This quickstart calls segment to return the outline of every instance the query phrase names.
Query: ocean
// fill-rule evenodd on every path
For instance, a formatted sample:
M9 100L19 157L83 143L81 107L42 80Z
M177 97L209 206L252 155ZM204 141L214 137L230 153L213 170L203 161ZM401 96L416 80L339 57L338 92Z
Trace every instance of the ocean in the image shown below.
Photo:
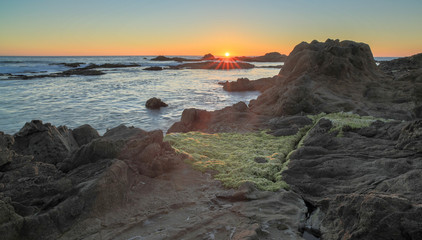
M161 129L165 132L174 122L179 121L183 110L187 108L196 108L210 110L221 109L243 100L247 105L251 99L256 99L260 92L246 92L236 93L224 91L218 82L229 81L235 81L239 78L246 77L252 80L277 75L280 69L275 68L263 68L224 70L208 70L196 69L152 71L142 70L150 66L168 66L181 64L173 61L163 62L151 61L152 56L140 56L114 57L0 57L0 130L8 134L13 134L19 131L25 123L35 119L50 123L56 126L65 125L72 129L84 124L89 124L103 134L106 130L122 124L138 127L147 130ZM81 62L88 64L120 63L124 64L137 63L142 67L98 69L107 74L98 76L78 76L47 78L38 78L27 80L9 80L7 74L18 74L29 75L46 74L64 71L71 68L60 65L50 65L56 63L72 63ZM145 102L152 97L160 98L170 106L158 110L150 110L145 108ZM252 63L259 66L282 65L279 63ZM199 56L177 56L179 57L200 58Z

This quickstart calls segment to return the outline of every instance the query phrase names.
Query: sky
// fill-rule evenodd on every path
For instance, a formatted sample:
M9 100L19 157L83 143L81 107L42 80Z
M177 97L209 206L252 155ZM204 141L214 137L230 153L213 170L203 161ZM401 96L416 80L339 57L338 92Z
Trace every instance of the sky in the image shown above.
M0 0L0 56L52 56L127 55L202 55L209 53L219 56L229 51L232 56L255 56L274 51L289 54L296 45L303 41L309 42L313 40L324 41L329 38L369 43L374 56L408 56L422 52L422 0L347 0L220 0L28 0Z

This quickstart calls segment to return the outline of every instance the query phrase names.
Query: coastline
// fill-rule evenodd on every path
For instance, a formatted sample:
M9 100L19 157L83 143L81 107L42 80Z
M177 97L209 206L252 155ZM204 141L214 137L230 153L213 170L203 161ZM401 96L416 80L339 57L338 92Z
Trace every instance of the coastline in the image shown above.
M273 191L263 191L248 181L233 189L228 189L211 177L226 169L206 168L200 173L183 162L189 153L188 149L175 151L164 139L161 131L146 131L131 127L120 126L109 130L101 137L95 129L87 125L72 129L57 127L37 121L29 122L14 136L1 134L2 161L1 170L2 211L11 219L2 224L0 230L6 238L21 237L32 239L42 236L52 239L92 238L117 239L144 237L148 239L167 238L203 239L212 236L222 239L264 239L282 237L286 239L338 239L344 237L350 239L378 239L392 237L396 239L416 239L422 235L418 223L422 222L421 193L422 159L421 138L420 75L422 64L421 54L376 65L368 45L354 42L328 40L324 43L316 42L299 44L288 57L276 80L267 82L270 86L249 104L241 103L215 111L187 108L169 130L178 136L194 131L218 135L262 131L279 138L299 134L292 147L281 155L288 162L279 175L289 186ZM262 155L244 161L255 161L254 166L272 163ZM207 153L212 162L212 151L191 156L193 161ZM35 201L27 201L21 191L33 194ZM199 144L203 140L188 136Z

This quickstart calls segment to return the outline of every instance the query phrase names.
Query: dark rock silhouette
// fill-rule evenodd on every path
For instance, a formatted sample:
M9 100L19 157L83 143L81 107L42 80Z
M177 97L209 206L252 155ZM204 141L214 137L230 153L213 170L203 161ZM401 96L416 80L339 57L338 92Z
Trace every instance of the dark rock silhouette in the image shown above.
M148 99L145 105L147 107L145 108L152 109L160 109L162 107L166 107L169 105L165 103L160 99L155 97Z
M287 56L283 54L281 54L277 52L270 52L272 53L267 53L263 56L253 57L237 57L235 58L242 61L251 62L283 62L286 60Z
M202 57L202 60L215 60L215 57L210 53L206 54Z
M143 70L154 71L159 71L163 70L163 68L158 66L151 66L153 67L148 67L143 69Z

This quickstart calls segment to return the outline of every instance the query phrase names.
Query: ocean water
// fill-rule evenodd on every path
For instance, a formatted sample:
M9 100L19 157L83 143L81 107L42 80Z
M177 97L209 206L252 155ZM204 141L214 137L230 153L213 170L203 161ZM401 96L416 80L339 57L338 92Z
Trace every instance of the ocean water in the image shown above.
M232 93L224 91L218 82L225 81L233 81L241 77L246 77L252 80L264 77L271 77L279 73L279 69L273 68L264 68L225 70L179 70L145 71L144 68L150 66L167 66L180 64L172 61L166 62L150 61L151 56L130 56L126 57L0 57L0 131L10 134L18 132L26 122L36 119L51 123L56 126L65 125L72 129L84 124L90 124L102 134L108 129L122 124L138 127L146 130L161 129L165 132L172 124L180 119L183 110L187 108L196 108L210 110L220 109L238 102L243 101L247 103L258 96L260 92L252 92ZM29 80L8 80L6 73L32 75L60 72L71 68L58 65L49 65L53 63L63 63L77 62L101 64L106 63L139 63L141 67L102 69L106 74L99 76L79 76L48 78L37 78ZM159 110L150 110L145 108L145 102L152 97L159 97L170 106ZM280 65L280 63L252 63L258 66Z

